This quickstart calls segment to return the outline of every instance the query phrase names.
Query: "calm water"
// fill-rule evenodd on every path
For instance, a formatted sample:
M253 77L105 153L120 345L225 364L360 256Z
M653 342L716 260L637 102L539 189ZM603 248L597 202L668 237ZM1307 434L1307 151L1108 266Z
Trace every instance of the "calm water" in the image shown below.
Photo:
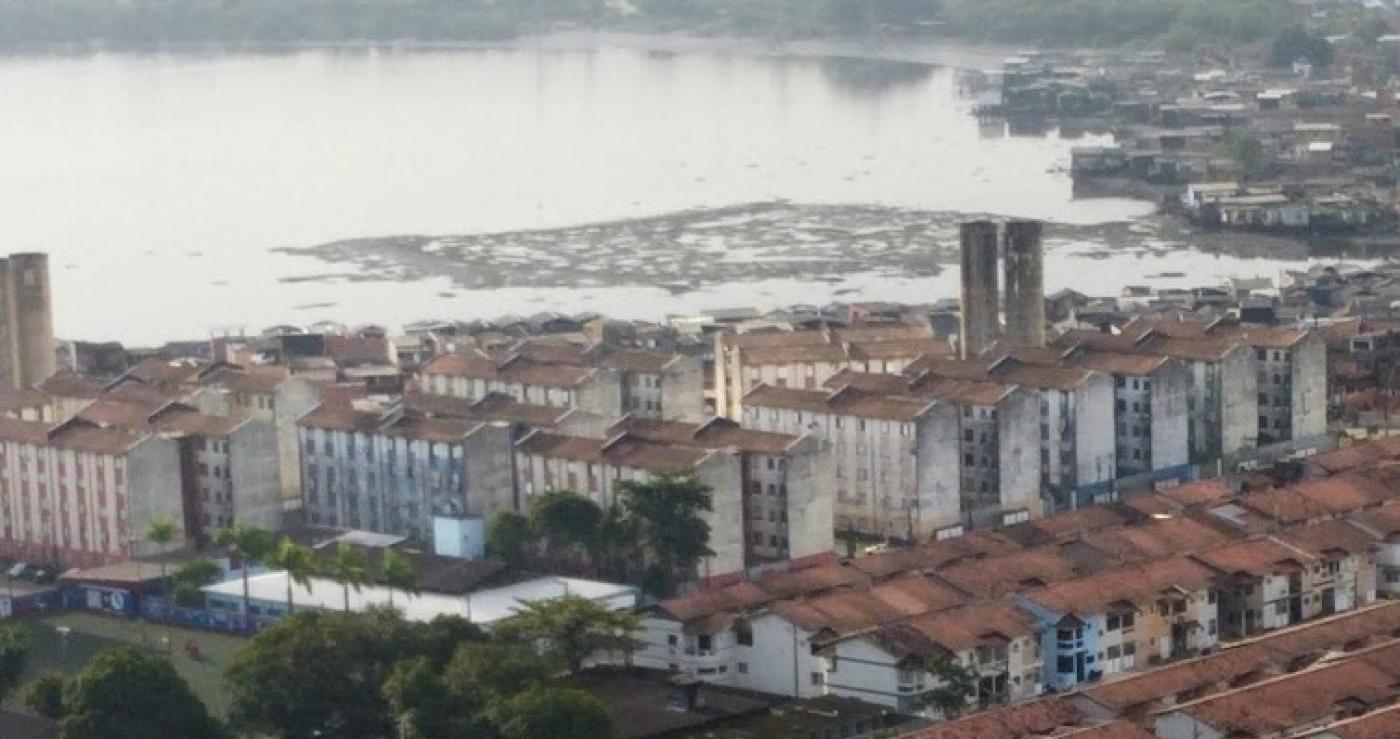
M1145 204L1118 200L1073 201L1064 168L1073 144L1053 133L1023 139L977 125L950 69L701 52L661 56L640 50L560 51L526 50L407 53L313 51L286 55L213 56L114 55L0 59L0 250L37 249L54 253L57 327L63 336L144 341L206 335L213 328L334 319L395 324L426 317L471 317L551 309L595 309L642 316L715 305L825 300L843 286L821 283L720 286L680 297L638 286L577 291L479 291L442 298L438 282L281 283L280 276L343 272L345 268L267 251L353 237L536 229L779 198L818 203L866 203L1029 216L1084 223L1128 219L1148 212ZM871 275L844 285L874 297L924 299L953 292L944 284L919 285ZM1101 292L1134 270L1093 263L1110 282L1090 281L1068 261L1049 270L1050 281ZM1214 258L1199 274L1241 271ZM1245 264L1242 271L1275 274L1274 265Z

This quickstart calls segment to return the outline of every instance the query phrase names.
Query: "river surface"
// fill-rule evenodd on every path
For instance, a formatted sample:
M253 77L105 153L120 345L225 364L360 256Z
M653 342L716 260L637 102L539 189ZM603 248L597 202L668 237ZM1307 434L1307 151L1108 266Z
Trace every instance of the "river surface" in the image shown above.
M0 251L43 250L52 254L57 329L62 337L149 342L323 319L396 325L415 320L590 310L642 318L703 308L868 298L923 301L956 295L955 270L947 270L956 212L1049 218L1067 229L1049 254L1047 285L1105 294L1163 272L1184 283L1216 282L1228 275L1277 276L1283 261L1141 246L1134 234L1153 238L1147 203L1115 199L1074 200L1066 170L1071 146L1105 139L1048 131L1021 137L968 115L973 103L952 67L711 49L666 53L622 46L583 50L526 43L514 48L434 51L308 50L282 54L114 54L0 57ZM1094 226L1135 221L1114 238Z

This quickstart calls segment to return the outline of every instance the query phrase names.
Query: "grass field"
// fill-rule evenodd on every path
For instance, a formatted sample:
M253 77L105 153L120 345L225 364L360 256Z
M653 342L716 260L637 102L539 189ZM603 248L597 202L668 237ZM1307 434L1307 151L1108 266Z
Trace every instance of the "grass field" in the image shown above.
M228 695L223 683L223 672L230 663L237 648L247 640L238 637L150 624L80 612L71 612L35 620L20 621L31 634L31 649L26 681L46 672L77 673L97 653L107 648L125 645L145 646L153 650L164 651L168 646L172 663L194 691L215 714L224 715L228 707ZM187 654L185 645L192 641L198 645L200 657L197 661ZM65 641L60 635L58 627L67 627L71 630Z

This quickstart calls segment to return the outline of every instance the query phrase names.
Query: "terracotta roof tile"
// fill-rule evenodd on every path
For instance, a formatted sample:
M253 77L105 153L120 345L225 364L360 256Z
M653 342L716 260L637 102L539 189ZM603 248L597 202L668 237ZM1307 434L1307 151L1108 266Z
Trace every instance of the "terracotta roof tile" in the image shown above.
M1080 574L1072 561L1053 551L1040 549L1018 551L977 559L958 561L938 570L938 575L959 588L979 598L992 598L1072 579Z
M1138 605L1156 600L1169 591L1178 589L1191 592L1206 588L1215 580L1215 574L1209 568L1186 557L1174 558L1130 565L1106 571L1080 579L1052 585L1024 593L1025 597L1057 613L1087 616L1104 612L1115 603L1122 602Z
M760 385L745 396L744 405L762 408L776 408L834 415L846 415L869 419L911 422L923 416L931 404L929 400L919 399L901 395L892 395L863 391L850 387L833 392L794 389Z
M1195 558L1225 575L1269 576L1293 572L1311 563L1313 557L1303 552L1290 547L1272 538L1265 537L1236 542L1195 554Z

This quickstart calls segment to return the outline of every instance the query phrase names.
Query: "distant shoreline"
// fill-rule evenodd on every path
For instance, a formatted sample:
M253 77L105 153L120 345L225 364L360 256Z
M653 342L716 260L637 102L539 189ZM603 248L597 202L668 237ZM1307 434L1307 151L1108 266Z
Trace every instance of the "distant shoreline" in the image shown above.
M376 40L348 41L250 41L245 43L191 42L132 45L99 43L69 44L48 44L0 48L0 58L62 57L96 55L178 55L203 56L250 55L283 55L307 52L386 53L414 53L534 50L557 52L582 52L606 49L619 49L663 53L732 53L759 56L811 58L846 58L973 68L992 68L1017 51L1017 47L972 43L937 37L897 37L873 44L869 41L835 37L799 39L783 41L732 36L699 36L687 34L576 30L565 30L493 40L468 41Z

